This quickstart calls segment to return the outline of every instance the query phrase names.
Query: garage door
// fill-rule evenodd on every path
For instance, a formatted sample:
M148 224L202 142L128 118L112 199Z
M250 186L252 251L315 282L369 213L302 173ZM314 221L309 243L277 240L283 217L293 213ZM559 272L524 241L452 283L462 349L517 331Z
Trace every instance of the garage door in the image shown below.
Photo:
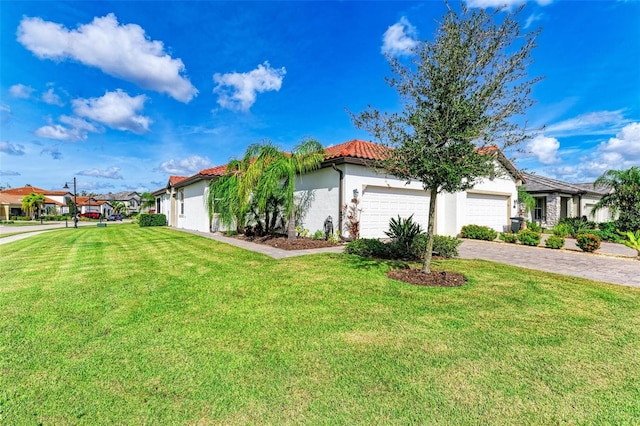
M360 222L361 226L361 237L366 238L387 238L384 232L389 230L389 222L392 217L395 218L399 215L403 218L407 218L413 214L413 221L419 224L426 231L428 220L429 197L425 191L417 190L388 188L384 187L375 187L367 186L363 192L360 205L362 209Z
M465 224L471 224L488 226L499 232L504 232L504 226L509 225L508 211L509 213L508 197L500 195L472 194L467 193L466 218Z

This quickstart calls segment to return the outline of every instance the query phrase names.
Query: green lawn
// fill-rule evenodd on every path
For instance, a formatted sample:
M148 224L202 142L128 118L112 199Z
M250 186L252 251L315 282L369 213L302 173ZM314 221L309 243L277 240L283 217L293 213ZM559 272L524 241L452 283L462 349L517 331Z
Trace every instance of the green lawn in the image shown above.
M452 424L639 424L640 412L640 290L525 270L489 262L456 260L436 263L436 267L463 272L470 282L461 288L429 288L412 286L385 278L388 263L332 254L276 260L195 236L166 229L126 225L104 228L91 227L49 232L0 247L0 425L123 424Z

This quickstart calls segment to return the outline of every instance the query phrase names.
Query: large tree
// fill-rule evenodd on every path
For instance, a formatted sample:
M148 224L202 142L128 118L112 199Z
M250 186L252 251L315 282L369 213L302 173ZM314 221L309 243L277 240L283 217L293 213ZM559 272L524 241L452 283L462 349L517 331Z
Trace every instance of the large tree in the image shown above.
M442 192L457 192L472 188L480 178L493 175L497 145L503 148L517 145L528 137L527 130L512 119L516 116L522 115L533 102L530 98L531 87L540 78L529 78L525 70L530 63L537 33L522 34L516 15L521 9L513 13L497 10L492 13L477 9L469 10L462 3L460 12L456 12L447 4L448 10L437 30L433 40L418 43L412 51L412 59L406 64L399 59L387 55L394 76L386 82L400 94L402 109L400 113L385 113L371 107L353 118L356 126L368 130L376 139L393 148L383 166L390 173L407 180L420 180L430 197L427 245L421 272L430 272L437 195Z
M598 201L594 207L592 213L607 206L613 214L619 214L615 222L618 229L623 232L634 232L640 229L640 167L635 166L625 170L608 170L594 182L594 187L599 186L609 187L611 190Z

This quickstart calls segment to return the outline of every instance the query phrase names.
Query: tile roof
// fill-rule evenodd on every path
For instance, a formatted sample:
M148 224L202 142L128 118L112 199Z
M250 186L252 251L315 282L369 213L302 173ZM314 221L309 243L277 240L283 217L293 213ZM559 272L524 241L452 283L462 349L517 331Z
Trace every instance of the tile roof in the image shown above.
M199 175L210 176L222 176L226 173L227 165L221 165L223 166L219 166L207 169L202 170L198 173Z
M32 193L47 195L64 195L69 193L69 191L53 190L48 190L31 186L25 186L23 187L15 188L11 188L0 191L1 193L8 194L19 195L23 196L28 195Z
M574 184L534 174L524 173L527 182L525 186L527 192L531 193L548 192L562 192L572 194L587 193L601 194L603 195L608 193L609 189L605 187L601 187L593 188L593 183L586 183Z
M326 148L325 151L326 155L325 160L347 157L364 159L367 160L383 160L390 148L371 142L360 140L352 140L347 142Z
M188 178L188 176L173 176L173 175L169 177L169 185L174 185L179 182L183 180Z
M0 204L21 204L23 196L21 195L12 194L1 192L0 193Z

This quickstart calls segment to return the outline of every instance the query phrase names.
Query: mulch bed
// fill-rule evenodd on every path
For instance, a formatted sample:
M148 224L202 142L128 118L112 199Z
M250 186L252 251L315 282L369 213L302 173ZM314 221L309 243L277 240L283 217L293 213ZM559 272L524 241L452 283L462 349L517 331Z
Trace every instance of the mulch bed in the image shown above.
M468 281L466 279L462 274L451 272L443 272L433 271L428 274L422 273L420 269L396 269L388 272L387 275L388 278L409 283L414 285L438 287L454 287L461 286Z
M255 243L267 245L285 250L298 250L313 249L338 246L342 244L323 240L316 240L308 238L298 238L290 242L286 236L271 236L271 235L260 237L247 237L243 235L238 235L233 238L236 238Z

